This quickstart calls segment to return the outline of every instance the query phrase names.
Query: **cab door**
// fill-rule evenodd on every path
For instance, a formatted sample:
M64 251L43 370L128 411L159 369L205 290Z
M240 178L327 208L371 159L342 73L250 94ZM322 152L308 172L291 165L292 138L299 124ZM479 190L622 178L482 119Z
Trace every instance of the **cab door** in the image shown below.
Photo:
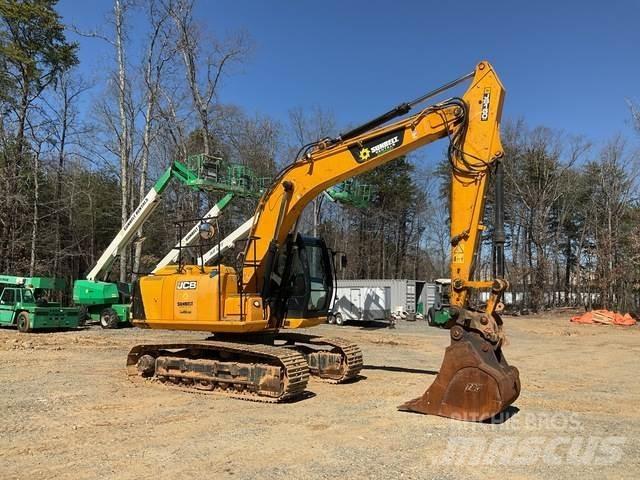
M0 324L5 325L11 325L14 319L15 305L17 300L16 297L16 289L10 288L5 288L0 296Z

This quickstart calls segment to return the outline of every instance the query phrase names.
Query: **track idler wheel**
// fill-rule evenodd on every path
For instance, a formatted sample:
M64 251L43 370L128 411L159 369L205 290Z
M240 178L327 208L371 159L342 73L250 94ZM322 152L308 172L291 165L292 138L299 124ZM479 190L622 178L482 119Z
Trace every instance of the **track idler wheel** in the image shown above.
M466 329L459 325L455 325L450 329L451 343L446 350L442 365L436 379L423 395L400 406L398 410L441 416L466 421L483 421L491 418L503 411L518 398L520 391L519 373L517 369L507 364L500 347L501 342L494 344L484 339L480 333Z

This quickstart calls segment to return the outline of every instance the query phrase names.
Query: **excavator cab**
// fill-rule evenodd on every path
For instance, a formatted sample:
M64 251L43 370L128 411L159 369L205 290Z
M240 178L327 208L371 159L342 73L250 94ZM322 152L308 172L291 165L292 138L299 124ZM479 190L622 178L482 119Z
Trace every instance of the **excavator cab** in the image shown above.
M268 287L263 291L263 298L267 304L271 305L272 311L280 326L283 322L311 320L324 319L328 314L333 293L335 277L331 253L323 240L319 238L309 237L298 234L294 237L290 236L285 245L275 256L275 264L269 273Z

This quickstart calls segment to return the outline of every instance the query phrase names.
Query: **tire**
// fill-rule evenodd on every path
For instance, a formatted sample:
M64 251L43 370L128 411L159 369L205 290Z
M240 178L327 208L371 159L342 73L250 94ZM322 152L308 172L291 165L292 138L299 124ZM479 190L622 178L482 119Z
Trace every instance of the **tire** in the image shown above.
M117 313L111 308L107 308L101 311L100 318L100 324L103 329L114 329L118 328L119 320Z
M88 319L89 320L90 319L90 315L89 315L87 306L81 306L79 311L78 318L78 326L85 326Z
M344 326L345 324L345 322L341 314L339 313L337 313L334 318L335 318L335 324L339 326Z
M335 319L334 315L330 314L329 314L327 318L327 323L332 325L335 324Z
M31 328L30 323L29 316L27 312L21 312L18 314L17 321L17 326L19 331L23 333L27 333L31 332Z

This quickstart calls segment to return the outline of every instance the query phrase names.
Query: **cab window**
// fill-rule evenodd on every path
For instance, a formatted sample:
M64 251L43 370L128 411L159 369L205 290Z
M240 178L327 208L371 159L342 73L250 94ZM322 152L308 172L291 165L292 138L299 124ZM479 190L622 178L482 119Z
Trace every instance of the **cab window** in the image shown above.
M35 303L35 300L33 294L31 290L24 290L22 295L24 304L25 303Z
M306 246L305 251L307 257L310 281L310 294L307 307L308 311L321 311L326 309L329 295L331 278L330 273L326 271L323 259L323 250L318 246Z
M12 289L8 289L3 292L1 297L0 298L0 302L1 300L2 304L11 305L15 304L16 299L15 298L15 291Z
M301 261L299 248L297 246L292 249L292 261L290 273L292 281L290 295L294 297L301 297L305 295L307 291L307 287L305 277L304 267Z

